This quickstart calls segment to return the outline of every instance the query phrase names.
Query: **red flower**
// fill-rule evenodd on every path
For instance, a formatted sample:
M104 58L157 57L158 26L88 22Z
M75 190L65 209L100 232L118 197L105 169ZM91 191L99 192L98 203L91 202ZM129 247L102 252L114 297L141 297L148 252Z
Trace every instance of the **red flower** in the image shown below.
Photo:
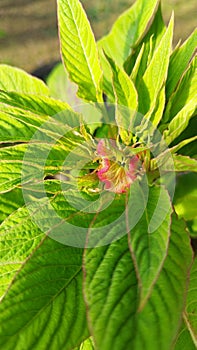
M123 151L118 149L114 140L108 140L100 139L98 143L97 150L98 155L101 157L101 163L99 169L97 173L99 180L105 183L105 189L117 193L125 193L130 186L137 177L137 172L139 168L140 161L137 155L126 157Z

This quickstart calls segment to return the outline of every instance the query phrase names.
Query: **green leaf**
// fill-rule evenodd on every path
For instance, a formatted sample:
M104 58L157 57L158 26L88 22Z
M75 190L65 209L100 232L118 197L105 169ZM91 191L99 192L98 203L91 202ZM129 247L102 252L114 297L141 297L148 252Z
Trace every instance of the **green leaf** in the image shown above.
M191 59L194 52L195 52L197 41L197 30L195 30L191 35L183 44L183 45L174 51L170 59L168 74L168 76L166 84L166 91L167 98L168 100L172 93L174 91L179 80L187 67L188 64Z
M190 120L194 115L196 108L197 98L195 97L186 104L170 122L167 129L163 133L165 141L168 145L172 143L186 128L188 125Z
M0 68L0 89L7 91L14 91L24 93L35 94L40 95L44 95L48 96L49 95L49 91L48 87L44 84L44 82L37 78L30 75L24 71L18 68L12 67L1 63Z
M25 142L30 140L36 132L36 141L45 142L50 142L55 139L56 141L62 138L67 134L67 141L69 138L68 134L69 130L71 130L79 126L79 115L69 109L65 110L60 113L53 114L53 117L49 117L46 112L42 115L36 112L32 112L18 107L14 107L1 103L0 122L0 142ZM74 132L71 131L73 140L76 138L80 139L80 134L75 135ZM49 116L51 112L49 107ZM83 138L81 135L81 139Z
M117 65L121 67L131 52L131 48L136 46L138 42L142 39L148 26L149 26L155 11L156 11L158 4L158 0L151 0L148 2L145 0L137 0L133 6L122 14L117 20L114 24L110 33L99 41L99 47L103 49L110 57L114 58Z
M87 304L89 326L92 332L96 347L103 350L111 349L116 350L134 349L139 350L143 349L148 350L169 350L178 330L178 325L181 319L185 301L185 295L189 269L192 257L192 253L188 236L185 231L184 224L178 220L173 215L172 226L172 233L170 241L169 250L162 270L156 283L155 284L150 297L143 309L139 309L139 302L137 282L134 265L128 254L127 242L125 237L109 246L85 250L84 270L85 280L84 288L85 298ZM142 230L141 239L144 233Z
M165 32L161 40L159 45L154 53L150 63L147 68L144 74L140 84L138 88L139 100L139 111L144 114L145 114L155 106L158 94L166 80L169 62L169 58L171 53L171 49L173 33L173 26L174 20L172 15L172 17L168 27Z
M0 225L9 215L20 207L24 205L24 201L23 199L22 192L20 189L16 189L12 191L7 193L5 193L0 195Z
M150 24L152 18L157 8L158 4L158 0L152 0L147 2L146 0L138 0L132 7L122 14L114 24L110 33L106 36L99 40L98 45L100 56L101 61L102 69L104 73L103 80L103 87L104 91L109 98L110 102L114 102L114 96L111 81L111 74L110 67L103 52L103 49L108 56L114 59L116 64L121 68L130 54L132 49L143 37L147 28Z
M150 187L148 200L146 208L142 216L135 227L130 232L130 247L133 259L135 259L135 264L137 275L141 285L140 296L140 308L144 307L158 278L167 254L170 234L170 218L172 210L171 208L170 199L166 190L162 187ZM139 206L143 206L145 199L143 192L136 203L136 211L139 210ZM131 218L131 214L128 214L128 222Z
M165 86L163 86L158 94L155 105L152 110L151 110L147 113L145 117L151 120L152 125L156 127L162 119L163 115L163 113L165 106Z
M89 338L83 342L80 346L74 349L75 350L93 350L95 349L94 346L93 342L91 338Z
M189 146L190 149L191 147L190 143L195 143L195 140L197 140L197 136L195 136L184 140L183 140L176 145L170 148L171 153L174 153L180 150L181 148L181 153L185 154L182 149L183 147L188 146ZM184 134L185 136L185 131Z
M193 173L188 173L190 174L184 174L180 176L177 177L177 181L176 186L174 198L174 204L175 210L179 218L183 218L186 220L191 220L196 218L197 216L197 209L196 205L197 197L197 174Z
M4 295L4 294L12 281L15 275L25 262L26 259L30 256L32 252L40 243L44 237L44 235L39 229L31 220L27 208L22 207L11 214L0 226L0 254L1 258L0 269L0 296Z
M76 95L77 91L77 85L76 85L69 80L68 75L62 63L58 63L54 68L47 78L47 84L49 88L50 92L53 97L68 103L69 105L74 106L82 102Z
M160 2L152 24L151 25L148 31L143 39L139 45L133 50L132 51L131 56L130 56L125 64L125 68L128 73L129 74L133 75L137 75L136 78L136 86L138 87L139 84L141 79L144 74L146 69L150 62L156 49L160 43L161 40L165 32L166 28L166 27L163 20L161 10L161 5ZM137 61L139 60L139 56L142 49L143 49L143 53L139 67L136 66Z
M78 0L72 0L72 2L65 0L58 0L58 15L60 35L61 50L65 66L68 71L70 79L77 84L79 88L78 92L78 96L87 100L102 102L102 96L100 86L102 74L99 61L97 48L94 37L87 18L82 6Z
M0 102L14 107L18 107L23 109L26 110L38 113L40 115L48 115L52 116L55 115L60 112L65 110L70 109L70 106L67 104L48 97L42 96L42 97L30 94L25 94L13 92L10 92L0 91Z
M186 172L184 171L197 172L197 159L194 159L187 156L179 155L173 155L173 158L175 171Z
M197 56L195 56L189 66L189 67L182 77L182 78L177 87L175 91L171 96L168 102L164 116L163 121L164 122L168 122L172 120L176 114L194 99L195 102L196 98L196 94L197 76Z
M1 302L0 307L1 312L0 315L1 326L0 331L0 346L6 350L10 350L14 348L17 350L35 348L39 348L44 350L49 348L54 349L59 348L69 350L88 337L88 332L86 326L86 318L85 305L82 296L82 275L81 271L82 257L82 249L73 248L62 245L53 240L46 237L42 244L38 245L33 253L22 267Z
M84 291L87 304L89 326L92 331L93 338L95 342L96 348L104 350L110 350L108 349L119 350L130 348L136 332L135 323L135 315L137 311L137 301L138 297L137 282L134 266L131 259L130 253L128 248L127 237L125 237L120 240L107 246L85 250L85 264L84 268L85 278Z
M107 57L111 67L113 75L113 87L115 96L116 108L116 119L117 125L119 129L120 135L122 139L125 144L130 144L129 130L131 129L131 123L134 116L137 110L138 106L138 96L137 92L133 83L126 73L125 73L123 69L119 68L111 58ZM128 107L123 109L122 106Z
M173 350L196 350L196 347L193 342L190 334L187 328L183 326L179 334L174 347Z
M190 278L189 288L187 296L186 309L184 314L184 318L185 324L189 331L192 339L196 347L197 347L197 258L195 258L192 267L191 271Z
M52 147L50 144L39 143L31 147L28 151L28 155L25 159L25 153L27 150L27 144L21 144L13 146L6 147L0 149L0 157L1 161L0 166L0 193L5 193L11 190L16 187L21 187L25 183L31 180L32 176L36 179L39 171L46 174L48 173L52 174L52 173L60 171L63 161L65 157L65 151L59 147L56 146L53 150L53 157L56 153L60 157L55 158L51 161L46 158L42 158L42 154L48 154ZM62 154L62 160L59 159ZM22 175L22 167L23 169L23 178ZM36 154L36 160L34 159Z
M116 99L116 103L127 107L136 112L138 105L138 97L137 92L133 83L123 69L119 68L115 63L110 57L107 57L111 67L113 75L113 86Z

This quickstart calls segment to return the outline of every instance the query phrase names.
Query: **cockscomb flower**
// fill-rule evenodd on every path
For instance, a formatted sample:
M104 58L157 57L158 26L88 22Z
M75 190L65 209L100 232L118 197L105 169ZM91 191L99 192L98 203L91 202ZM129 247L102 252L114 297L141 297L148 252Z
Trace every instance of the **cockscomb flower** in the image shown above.
M105 189L117 193L125 193L133 182L137 177L138 171L141 164L138 155L129 156L124 154L124 150L119 150L117 146L115 141L113 140L100 139L97 146L97 153L100 158L100 165L97 171L97 174L100 181L105 183Z

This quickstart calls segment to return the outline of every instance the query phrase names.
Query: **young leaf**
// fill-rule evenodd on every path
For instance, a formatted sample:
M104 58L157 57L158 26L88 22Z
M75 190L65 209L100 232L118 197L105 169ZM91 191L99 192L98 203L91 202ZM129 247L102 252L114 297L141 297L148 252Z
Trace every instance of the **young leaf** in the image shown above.
M197 74L197 56L195 56L190 64L189 68L187 70L184 74L174 93L171 96L168 102L164 116L162 122L167 122L171 121L174 117L182 108L193 100L193 99L196 100L196 96Z
M197 42L197 28L191 35L183 44L180 48L174 50L174 51L170 58L169 68L168 72L168 76L166 84L166 94L168 100L172 93L174 91L179 80L187 67L188 64L192 56L195 51Z
M146 29L150 23L155 11L156 11L158 4L158 0L152 0L147 2L146 0L137 0L133 6L120 16L114 24L110 33L106 36L99 40L98 45L100 56L101 61L102 69L104 73L103 80L103 88L105 92L109 98L110 102L114 102L114 96L111 81L111 74L110 67L103 52L103 49L107 55L115 60L115 63L121 68L130 54L132 48L136 46L138 42L142 39L145 33Z
M161 5L160 2L152 24L151 25L148 31L142 41L133 51L131 55L128 59L124 66L128 74L136 75L136 72L137 74L136 81L137 87L139 84L141 79L144 74L146 69L149 64L156 49L160 43L161 40L165 32L166 28L165 24L162 17L161 9ZM144 47L143 53L139 67L139 68L136 67L136 63L139 58L140 52L143 47ZM137 68L137 72L136 71Z
M172 143L186 128L188 125L191 118L193 117L196 110L197 97L195 97L187 103L183 107L177 114L170 122L167 129L163 133L165 141L168 145Z
M7 65L1 64L0 67L0 88L1 90L10 91L14 91L22 93L26 93L39 95L43 95L47 96L49 95L49 91L48 87L44 84L44 82L37 78L30 75L24 71L18 68L12 67Z
M173 26L174 20L172 15L171 20L167 29L161 40L159 45L155 51L151 61L144 74L138 89L139 99L139 111L144 114L145 114L155 106L158 94L166 80L169 62L169 58L171 53L171 49L173 33Z
M0 344L2 348L7 349L37 348L45 350L49 348L54 349L61 348L69 350L74 347L89 336L86 325L86 315L84 302L82 296L82 274L81 270L82 256L82 250L77 248L68 247L46 237L40 245L37 245L33 253L19 271L0 304L0 336Z
M129 55L131 50L131 48L135 47L137 43L141 40L145 33L146 29L150 23L158 5L159 0L151 0L147 2L146 0L137 0L133 6L122 14L117 20L114 24L110 33L99 41L99 47L103 49L106 52L108 56L113 57L118 66L122 66Z
M72 350L93 350L95 349L94 346L93 342L91 338L86 339L79 347L78 347Z
M101 81L102 73L100 66L96 44L91 28L86 15L79 1L75 0L70 1L66 0L58 0L58 13L60 37L61 49L64 64L69 73L69 78L79 86L78 96L87 100L102 102L102 97L100 85Z
M116 121L119 128L119 132L122 139L125 144L130 143L129 136L128 132L130 131L132 122L132 117L134 117L138 107L138 96L137 92L133 83L126 73L125 73L123 69L119 68L111 58L107 57L108 61L110 64L113 75L113 87L115 96L116 108ZM121 106L129 107L127 108L122 108Z
M180 172L190 171L191 172L197 172L197 159L194 159L187 156L181 155L174 155L172 156L173 158L175 171Z

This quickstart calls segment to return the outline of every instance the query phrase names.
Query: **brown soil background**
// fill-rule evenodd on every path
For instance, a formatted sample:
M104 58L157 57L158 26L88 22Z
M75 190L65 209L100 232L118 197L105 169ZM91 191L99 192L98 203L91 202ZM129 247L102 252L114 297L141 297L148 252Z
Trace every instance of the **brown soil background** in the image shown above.
M0 62L9 64L20 67L30 72L41 66L55 61L60 59L59 52L56 12L56 0L0 0ZM88 0L81 0L86 10L94 32L97 39L108 32L113 22L121 12L129 7L135 1L131 0L96 0L92 1ZM196 27L197 9L197 5L196 0L163 0L162 5L164 13L164 17L167 22L171 12L174 8L175 14L175 44L180 38L184 40L192 31Z

